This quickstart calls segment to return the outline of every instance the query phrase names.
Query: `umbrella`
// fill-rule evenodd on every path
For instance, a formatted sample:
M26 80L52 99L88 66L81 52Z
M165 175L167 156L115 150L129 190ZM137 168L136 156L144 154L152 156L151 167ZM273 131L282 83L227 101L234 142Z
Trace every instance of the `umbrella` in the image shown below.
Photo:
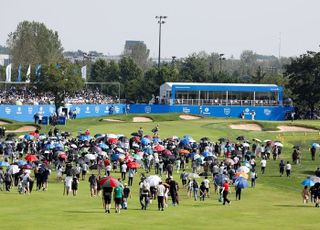
M239 172L248 173L249 173L250 169L246 166L243 166L239 167L237 171Z
M34 161L38 161L38 159L36 155L28 154L30 155L28 155L25 157L26 161L33 162Z
M144 147L143 152L149 154L153 154L153 152L152 148L148 147L146 148L145 149Z
M189 145L190 141L187 139L183 139L180 141L180 145L183 146Z
M189 173L188 176L189 179L196 179L201 177L196 173Z
M98 146L94 146L93 145L92 150L94 153L98 153L102 152L102 149Z
M59 158L64 159L64 160L68 158L66 154L64 153L66 152L60 152L58 155Z
M184 138L182 139L192 140L194 138L190 137L192 136L186 135L182 137Z
M248 186L248 181L243 177L238 177L235 181L235 183L234 183L237 188L239 188L243 189L248 187L249 185Z
M24 165L20 168L25 169L29 169L29 170L33 168L32 165L28 164Z
M114 139L118 139L118 136L114 134L107 134L108 139L111 139L109 138Z
M154 137L153 139L153 143L159 143L163 141L158 137Z
M24 135L24 139L29 140L33 140L34 138L35 137L29 134L25 134L27 135Z
M235 164L234 160L233 160L229 158L228 158L224 160L224 163L228 165L234 165Z
M99 155L103 156L107 156L107 153L103 151L102 151L98 153Z
M201 155L204 157L209 157L214 155L210 152L204 151L206 152L202 152Z
M241 172L236 172L234 176L234 178L242 177L246 179L250 178L249 177L247 173Z
M317 143L313 143L311 147L318 148L320 148L320 145Z
M122 185L118 180L110 176L106 177L105 177L100 180L99 183L102 188L113 187L117 187Z
M251 146L247 143L243 143L242 146L245 147L249 147Z
M195 154L193 158L195 160L200 159L202 157L198 154Z
M85 157L89 160L95 160L96 158L97 157L93 154L86 154Z
M145 135L144 138L152 139L153 138L149 135Z
M320 183L320 177L315 176L311 176L310 178L313 182L318 183Z
M9 163L4 161L0 161L0 167L7 167L11 165Z
M146 180L152 188L153 187L154 187L158 185L161 180L162 179L158 176L156 175L152 175L148 177L147 176Z
M200 140L203 142L207 142L210 141L210 138L206 137L202 137Z
M151 143L151 140L147 138L142 138L141 141L142 146L143 145L147 145Z
M11 165L9 168L8 172L11 174L15 174L19 172L20 170L18 165Z
M190 153L190 151L185 149L182 149L178 152L181 154L185 155Z
M215 184L221 186L222 186L225 180L229 178L225 175L223 174L217 174L214 179Z
M40 134L39 139L41 140L45 140L47 138L46 134Z
M170 150L166 149L163 151L162 150L162 154L167 156L171 156L172 154L172 152Z
M236 140L243 141L245 140L245 137L243 136L238 136L236 139Z
M132 157L137 160L141 160L142 158L140 155L136 154L135 153Z
M117 138L109 138L108 141L108 143L112 145L113 144L117 144L118 140Z
M140 136L137 132L133 132L132 134L131 132L131 136Z
M19 161L15 162L18 166L21 166L27 164L27 162L22 160L17 160Z
M99 147L104 150L109 149L108 145L107 145L104 143L99 143Z
M153 147L155 151L161 152L161 151L165 150L165 147L162 145L157 145Z
M126 152L121 148L116 148L116 150L117 152L122 154Z
M303 180L301 184L304 186L306 186L310 187L316 184L315 183L315 182L309 178L308 178L304 180Z
M15 142L11 140L7 140L3 143L8 144L13 144Z
M55 148L55 145L51 143L49 143L45 145L45 149L47 150L51 150Z
M77 149L77 145L73 144L69 145L71 146L71 148Z
M283 147L283 144L279 142L275 142L274 145L279 147Z
M98 139L97 138L105 137L105 134L97 133L99 134L95 134L94 137L94 138Z
M134 158L132 156L128 155L127 155L124 160L128 162L129 163L134 161Z
M138 168L142 166L138 163L136 162L135 162L129 162L128 165L129 170L131 168Z
M119 137L118 140L122 142L129 142L129 139L127 137L123 136L124 137Z
M257 138L253 138L252 140L256 142L261 143L262 141L261 140Z

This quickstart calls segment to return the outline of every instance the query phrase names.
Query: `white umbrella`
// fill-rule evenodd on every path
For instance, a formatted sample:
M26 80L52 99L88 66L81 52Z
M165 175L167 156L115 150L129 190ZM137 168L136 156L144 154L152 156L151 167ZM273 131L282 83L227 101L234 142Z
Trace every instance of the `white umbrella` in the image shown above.
M148 177L147 176L146 180L152 188L153 187L154 187L158 185L161 180L162 179L158 176L156 175L152 175Z
M265 140L263 141L265 142L272 142L272 140L267 139Z
M99 155L106 156L108 154L106 152L102 151L98 153Z
M121 148L116 148L116 151L120 153L125 153L125 151Z
M202 157L198 154L197 154L195 155L194 156L194 160L196 160Z
M249 147L251 146L247 143L243 143L242 146L245 147Z
M249 168L245 166L242 166L237 170L238 172L249 173L250 169Z
M86 154L85 157L89 160L95 160L96 158L97 157L93 154Z
M114 139L118 139L118 135L112 134L107 134L108 140L110 138Z
M310 179L315 183L320 183L320 177L314 176L310 176Z
M15 174L19 172L20 170L18 165L11 165L8 171L10 174Z
M274 145L279 147L283 147L283 144L279 142L275 142Z
M71 147L75 149L77 149L77 145L73 144L71 144Z

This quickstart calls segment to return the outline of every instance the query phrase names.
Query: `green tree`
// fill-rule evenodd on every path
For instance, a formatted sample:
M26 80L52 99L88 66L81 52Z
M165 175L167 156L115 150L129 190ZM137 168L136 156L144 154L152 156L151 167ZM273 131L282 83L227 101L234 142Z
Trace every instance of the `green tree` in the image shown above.
M180 75L181 73L181 80L185 82L208 82L209 76L210 76L209 71L209 64L207 58L203 56L195 54L192 54L184 60L181 64Z
M119 65L120 79L122 86L123 97L128 100L134 101L141 100L143 97L143 75L142 71L133 60L132 58L128 57L125 57L121 58L118 64Z
M313 112L316 106L320 100L320 84L319 86L320 78L320 53L312 52L309 51L305 54L301 55L297 58L291 60L291 64L285 66L285 71L284 75L289 78L289 85L288 85L294 96L294 102L299 106L305 109L305 105Z
M47 65L59 63L63 61L63 49L57 32L47 28L44 23L24 21L19 23L17 27L15 32L9 34L9 37L7 41L7 44L9 48L12 61L16 66L19 64L25 65L32 64L45 64Z
M84 82L79 73L80 72L75 70L74 66L68 63L63 63L58 66L53 64L49 65L42 66L40 77L36 78L37 77L31 77L31 83L35 85L34 89L36 92L40 92L45 93L49 92L53 94L56 111L57 115L59 107L64 106L64 101L67 96L72 96L78 91L84 88Z
M253 83L261 83L264 78L266 75L267 74L263 72L261 66L258 66L257 71L256 69L256 74L252 76L252 79Z
M149 55L150 51L144 43L142 42L136 41L138 42L126 42L124 49L123 56L126 57L130 57L142 70L146 70L151 64L151 60L149 59Z

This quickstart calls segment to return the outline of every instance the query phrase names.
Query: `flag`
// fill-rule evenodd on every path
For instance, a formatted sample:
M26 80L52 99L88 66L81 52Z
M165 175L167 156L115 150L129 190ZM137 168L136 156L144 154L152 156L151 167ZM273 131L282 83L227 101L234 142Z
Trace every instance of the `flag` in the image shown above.
M9 64L6 68L6 82L11 82L11 70L12 64Z
M84 65L81 69L81 74L83 79L86 81L86 77L87 67L85 66Z
M18 73L17 82L21 82L21 64L19 64L18 69Z
M26 76L26 82L29 83L30 81L31 67L31 65L29 65Z
M37 79L39 79L41 74L41 64L37 64L35 70L35 74Z

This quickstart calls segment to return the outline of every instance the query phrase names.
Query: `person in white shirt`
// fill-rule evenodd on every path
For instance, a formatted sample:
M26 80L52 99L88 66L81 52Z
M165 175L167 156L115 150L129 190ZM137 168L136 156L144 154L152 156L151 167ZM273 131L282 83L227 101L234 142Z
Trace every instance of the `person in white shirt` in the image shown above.
M73 180L72 176L66 176L65 180L65 184L63 196L66 192L67 197L68 196L70 191L71 191L72 181Z
M163 185L161 181L160 180L158 187L157 185L157 190L158 206L158 210L164 211L164 198L166 190L166 187Z
M126 178L127 166L127 165L128 164L124 163L121 165L121 176L123 182Z
M267 164L267 162L265 158L263 158L260 163L261 165L261 173L264 174L265 173L265 169Z
M290 163L289 162L288 160L287 163L285 167L286 171L287 178L288 177L290 177L292 167Z
M206 197L210 198L209 197L209 194L210 182L208 178L209 177L205 177L205 179L203 180L206 190L206 195L205 193Z

